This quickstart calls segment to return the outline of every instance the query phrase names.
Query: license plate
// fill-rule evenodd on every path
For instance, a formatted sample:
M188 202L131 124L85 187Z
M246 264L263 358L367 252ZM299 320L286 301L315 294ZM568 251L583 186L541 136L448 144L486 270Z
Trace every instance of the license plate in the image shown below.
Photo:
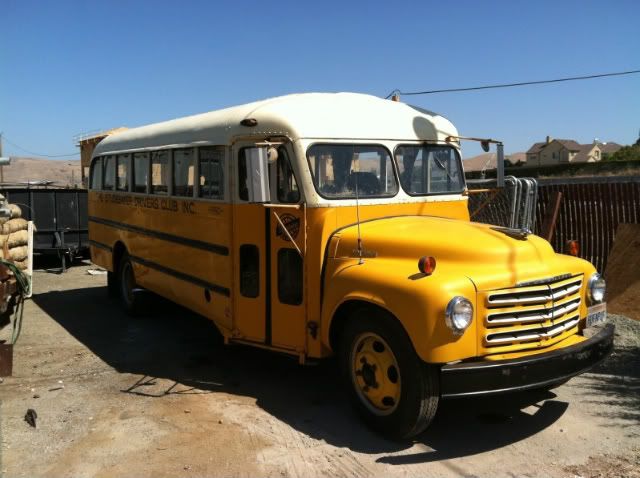
M587 311L586 326L589 327L602 323L606 322L606 303L602 303L588 308Z

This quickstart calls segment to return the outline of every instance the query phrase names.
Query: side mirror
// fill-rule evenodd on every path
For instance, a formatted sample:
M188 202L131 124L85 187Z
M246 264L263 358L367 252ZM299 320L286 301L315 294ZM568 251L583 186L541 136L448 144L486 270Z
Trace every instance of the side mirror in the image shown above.
M248 195L249 202L256 203L270 203L269 172L268 166L269 162L269 153L267 147L254 147L246 149L245 159L246 158L247 181Z
M484 152L489 152L490 148L490 144L489 141L481 141L481 147Z

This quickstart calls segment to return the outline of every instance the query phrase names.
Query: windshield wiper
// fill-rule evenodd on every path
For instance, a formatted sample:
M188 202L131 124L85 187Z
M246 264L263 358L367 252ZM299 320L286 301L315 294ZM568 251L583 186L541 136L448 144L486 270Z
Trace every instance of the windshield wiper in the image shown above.
M520 240L526 240L528 235L532 233L532 231L525 228L521 229L505 227L495 226L490 228L491 229L504 234L510 237Z

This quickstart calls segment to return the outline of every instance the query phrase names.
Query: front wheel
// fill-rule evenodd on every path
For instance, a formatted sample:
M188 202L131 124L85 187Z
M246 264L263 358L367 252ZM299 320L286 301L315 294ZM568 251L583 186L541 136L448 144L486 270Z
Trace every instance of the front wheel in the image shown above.
M412 344L401 325L393 318L383 313L366 309L361 309L355 313L346 326L341 340L340 359L344 383L356 409L370 427L388 437L394 439L408 439L424 431L434 418L437 409L439 397L439 383L436 369L421 361L415 352Z

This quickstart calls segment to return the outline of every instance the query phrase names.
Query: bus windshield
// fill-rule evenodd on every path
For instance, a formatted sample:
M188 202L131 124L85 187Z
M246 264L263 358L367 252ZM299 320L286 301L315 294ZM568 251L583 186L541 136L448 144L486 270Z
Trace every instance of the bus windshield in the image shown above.
M322 144L315 144L308 149L307 156L312 175L315 188L321 196L330 199L350 199L356 197L356 191L359 198L386 197L396 196L398 187L391 158L387 149L378 145Z
M396 148L394 156L397 164L401 184L404 190L410 195L418 196L432 194L461 193L464 188L464 177L459 156L455 148L444 145L401 145Z

